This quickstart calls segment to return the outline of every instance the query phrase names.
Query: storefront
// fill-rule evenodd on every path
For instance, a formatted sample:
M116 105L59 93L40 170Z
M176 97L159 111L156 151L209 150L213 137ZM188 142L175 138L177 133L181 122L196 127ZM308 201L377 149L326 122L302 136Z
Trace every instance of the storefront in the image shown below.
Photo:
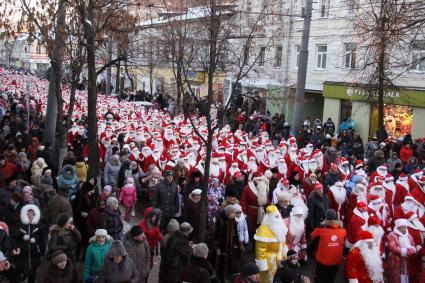
M359 85L354 86L343 83L333 82L325 82L323 89L324 104L323 115L323 121L330 117L338 127L343 122L350 118L354 120L357 132L359 132L364 141L376 134L378 126L378 110L377 97L376 93L368 92ZM394 138L410 133L414 138L425 137L425 127L422 125L425 118L425 89L411 88L398 88L400 89L386 91L384 94L384 123L387 133Z

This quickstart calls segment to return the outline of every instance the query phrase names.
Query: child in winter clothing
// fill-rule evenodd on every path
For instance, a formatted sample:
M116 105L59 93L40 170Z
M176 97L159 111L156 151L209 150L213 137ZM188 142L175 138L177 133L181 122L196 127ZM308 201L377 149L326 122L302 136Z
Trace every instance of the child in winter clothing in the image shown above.
M146 236L152 254L151 259L151 266L152 268L154 254L157 249L158 243L162 241L163 237L162 233L161 233L159 228L159 224L161 217L161 211L152 207L147 207L144 212L144 218L139 225L142 230Z
M134 180L131 178L127 178L127 184L122 187L120 193L119 200L125 207L125 214L124 219L125 221L129 221L131 211L134 205L136 204L137 200L137 194L136 189L134 185Z
M249 239L248 228L246 218L242 211L242 209L240 205L236 204L232 205L236 208L236 214L235 219L237 223L237 229L240 246L246 245L249 243Z
M102 192L99 196L99 200L102 200L106 202L106 201L109 197L113 196L112 193L112 186L109 185L105 185L103 188Z

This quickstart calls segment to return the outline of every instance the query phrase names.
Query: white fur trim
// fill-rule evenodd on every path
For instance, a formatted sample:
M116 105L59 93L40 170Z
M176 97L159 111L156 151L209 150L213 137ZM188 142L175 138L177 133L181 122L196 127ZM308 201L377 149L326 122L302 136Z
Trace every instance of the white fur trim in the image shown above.
M261 242L272 243L279 242L277 238L268 238L262 237L255 235L254 234L254 239Z
M402 248L401 251L401 256L403 257L407 257L407 248Z
M349 281L347 282L352 283L358 283L360 282L356 279L349 279Z
M26 233L23 237L24 242L25 241L28 241L30 238L31 237L27 234Z
M35 243L35 238L30 238L30 243Z
M267 260L258 260L256 259L255 261L258 268L259 268L260 272L265 271L269 270L268 269Z
M31 204L28 204L23 207L22 208L20 214L20 219L22 223L22 224L26 225L29 224L29 220L27 214L29 210L33 210L34 212L34 218L31 224L38 224L38 223L40 219L40 212L39 208L35 205Z

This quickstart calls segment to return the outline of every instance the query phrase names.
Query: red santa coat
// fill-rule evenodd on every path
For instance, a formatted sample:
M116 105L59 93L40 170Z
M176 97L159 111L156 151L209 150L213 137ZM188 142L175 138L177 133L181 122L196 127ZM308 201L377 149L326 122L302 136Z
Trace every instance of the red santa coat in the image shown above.
M399 182L395 184L396 188L396 192L394 198L394 203L393 201L394 207L396 207L405 201L404 200L404 199L406 195L410 192L408 182L401 183Z
M346 213L346 201L345 201L340 204L337 203L334 196L332 192L332 190L329 190L327 194L330 201L330 205L332 209L334 209L337 213L338 220L344 221Z
M418 181L418 180L415 175L411 175L408 179L408 184L411 192L415 189L421 190L421 186Z
M374 206L370 205L368 207L368 211L369 215L373 214L377 215L381 222L384 229L384 231L389 232L391 231L392 218L387 204L385 204L378 209L380 210L377 210Z
M355 248L351 249L347 257L346 264L347 275L350 282L357 282L355 281L356 279L358 283L373 283L373 282L370 278L369 274L362 256L359 248Z
M388 247L390 252L389 256L388 265L392 268L388 268L388 283L401 283L400 275L409 273L408 270L408 257L402 257L402 250L400 246L399 236L395 232L391 232L388 236ZM410 245L414 246L414 241L411 235L408 235L409 239ZM414 274L409 274L409 278L415 278ZM413 280L409 282L414 282Z
M356 208L357 204L357 196L356 194L352 192L349 197L348 202L348 207L346 211L346 223L348 224L351 220L351 218L353 214L353 210Z
M347 235L348 247L351 247L356 241L356 236L359 230L366 230L367 226L367 222L368 218L365 218L357 208L353 209L353 214L350 220L351 221L347 223Z
M300 259L306 259L306 255L307 243L305 230L304 228L304 233L300 236L296 236L291 233L290 229L290 225L291 217L288 217L284 219L284 223L285 225L288 229L288 231L286 235L286 244L288 248L288 250L293 250L298 252L298 255Z
M257 217L259 208L258 197L258 192L254 184L250 182L245 187L242 192L241 198L240 200L240 204L244 213L247 217L246 218L248 226L248 230L250 238L252 238L258 226L257 221Z

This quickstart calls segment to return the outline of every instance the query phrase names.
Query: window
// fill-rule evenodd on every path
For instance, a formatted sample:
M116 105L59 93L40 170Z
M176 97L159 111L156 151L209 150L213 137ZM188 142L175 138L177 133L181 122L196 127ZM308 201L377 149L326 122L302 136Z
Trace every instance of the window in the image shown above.
M260 50L258 59L258 63L259 67L263 67L265 64L265 52L266 48L264 47L260 47Z
M329 0L320 0L320 15L322 18L330 16L329 15Z
M297 67L299 66L300 56L300 49L301 49L300 45L296 45L295 48L295 66Z
M327 45L317 45L317 63L316 65L317 69L326 69L327 51Z
M358 5L356 0L346 0L347 11L347 15L351 16L355 15L358 8Z
M412 61L413 69L417 71L425 72L425 42L421 43L417 43L414 45L413 54L413 59Z
M26 53L30 53L30 45L24 45L24 52Z
M36 54L41 54L41 47L42 46L38 45L36 47Z
M282 61L282 55L283 49L282 45L278 45L276 48L275 59L275 67L281 67Z
M345 68L354 69L356 66L356 48L355 44L351 43L346 43L345 46L345 60L344 64Z
M304 17L305 17L305 1L301 1L301 16Z

